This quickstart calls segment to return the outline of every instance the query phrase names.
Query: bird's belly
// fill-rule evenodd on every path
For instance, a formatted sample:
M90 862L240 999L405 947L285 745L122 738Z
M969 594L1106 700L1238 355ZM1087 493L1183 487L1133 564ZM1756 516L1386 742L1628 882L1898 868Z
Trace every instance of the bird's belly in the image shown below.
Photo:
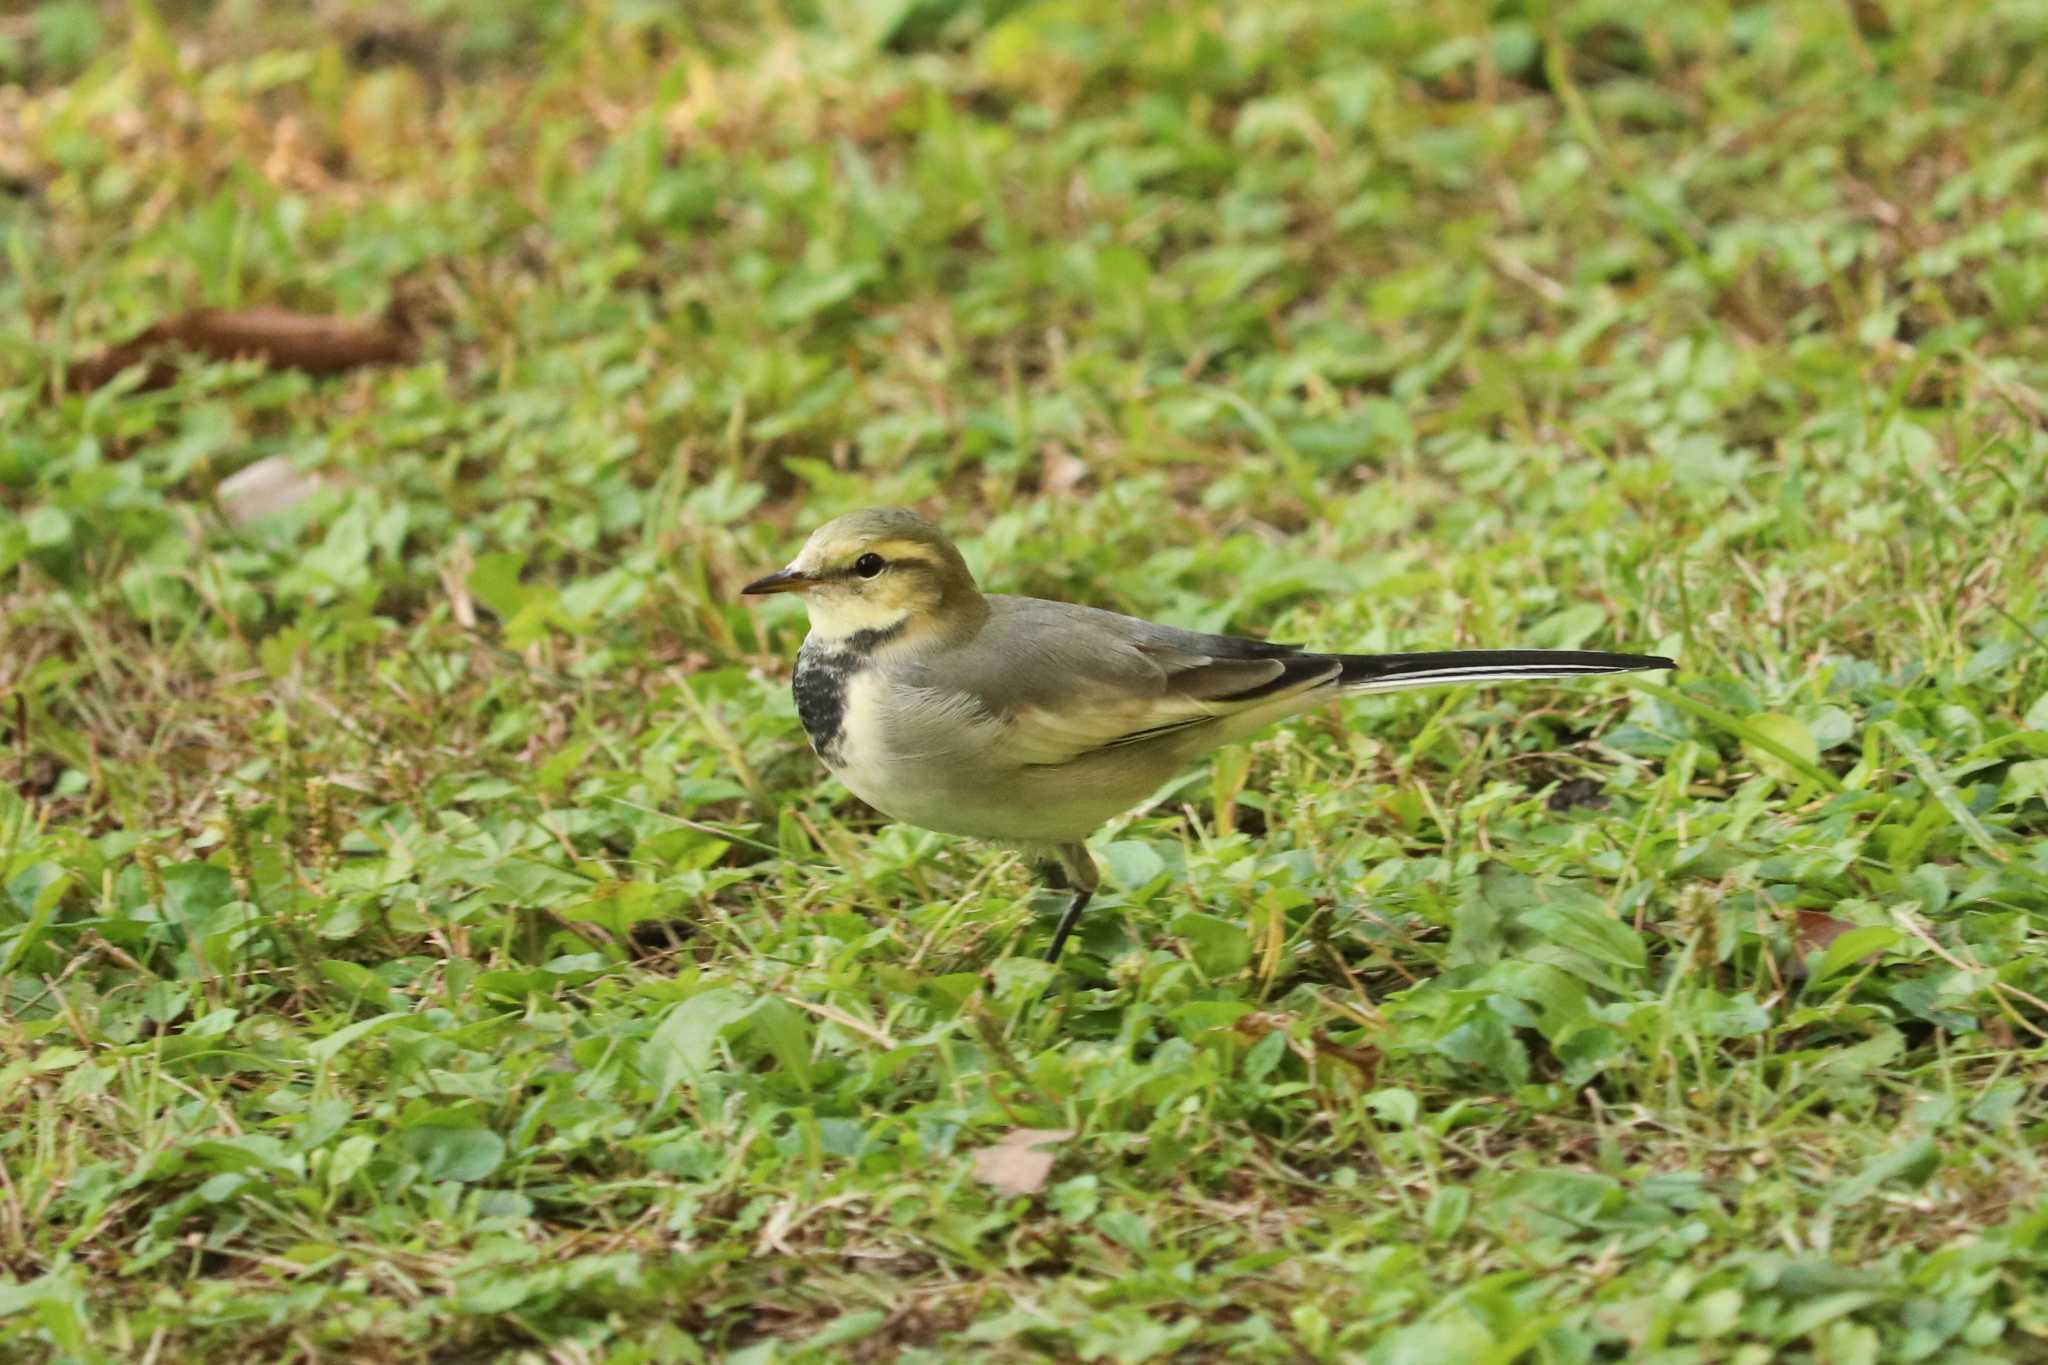
M902 742L885 731L886 720L878 701L879 679L857 675L849 684L832 770L857 797L892 819L943 833L1022 842L1066 842L1081 839L1103 822L1142 800L1156 783L1140 779L1134 795L1123 781L1106 783L1072 765L1030 768L1001 765L964 730L958 747L939 754Z

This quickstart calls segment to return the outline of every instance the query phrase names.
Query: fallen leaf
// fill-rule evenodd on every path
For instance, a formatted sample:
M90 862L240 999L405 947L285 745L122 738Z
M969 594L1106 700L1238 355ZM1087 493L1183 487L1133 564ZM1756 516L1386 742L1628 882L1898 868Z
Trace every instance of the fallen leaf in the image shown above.
M142 389L164 387L175 378L176 368L158 352L177 346L216 359L255 358L271 368L296 368L315 375L332 375L365 365L401 362L411 357L414 345L402 311L394 307L381 318L358 320L265 307L239 311L202 308L150 326L129 339L69 368L65 385L75 391L103 386L132 365L148 362Z
M1306 1051L1297 1044L1296 1049L1308 1061L1319 1055L1327 1055L1344 1062L1363 1075L1370 1076L1376 1073L1380 1055L1370 1047L1355 1047L1337 1042L1321 1029L1312 1027ZM1260 1012L1246 1015L1236 1020L1232 1028L1245 1038L1258 1039L1275 1032L1288 1035L1294 1020L1292 1016L1279 1012Z
M1982 1026L1984 1034L1994 1047L2004 1050L2011 1050L2019 1044L2008 1020L2000 1013L1993 1012L1984 1018Z
M475 567L473 557L466 543L457 538L438 570L443 588L449 599L453 618L463 629L474 629L477 624L474 601L467 585L468 577Z
M1845 935L1865 927L1821 911L1799 910L1796 914L1793 960L1787 965L1788 974L1795 980L1817 973L1824 976L1850 965L1846 962L1827 962L1828 950ZM1880 946L1855 956L1854 965L1866 965L1881 956L1884 948ZM1851 944L1843 951L1854 952L1857 945Z
M1089 471L1086 463L1056 443L1048 443L1042 450L1041 492L1047 495L1060 495L1073 491L1087 476Z
M1849 0L1848 8L1850 15L1858 30L1865 39L1884 40L1893 36L1895 29L1889 13L1879 0Z
M1009 1132L996 1144L973 1151L974 1177L1008 1196L1030 1195L1042 1189L1053 1167L1055 1155L1037 1148L1066 1140L1074 1135L1072 1130L1019 1129Z
M1795 943L1802 958L1826 950L1836 939L1857 926L1853 923L1820 911L1798 910Z
M301 471L285 456L271 456L251 464L222 480L215 489L215 496L223 515L230 524L239 527L255 520L287 510L305 501L326 485L320 474Z
M1242 1016L1236 1020L1233 1026L1236 1031L1249 1038L1261 1038L1272 1032L1286 1033L1293 1022L1291 1015L1279 1012L1256 1012Z

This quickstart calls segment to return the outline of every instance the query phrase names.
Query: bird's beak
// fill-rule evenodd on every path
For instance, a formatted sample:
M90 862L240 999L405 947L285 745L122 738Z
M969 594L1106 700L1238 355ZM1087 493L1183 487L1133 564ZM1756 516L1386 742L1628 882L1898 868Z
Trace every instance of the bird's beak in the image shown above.
M744 595L762 595L805 590L815 582L810 576L790 568L785 568L757 579L743 586L739 591Z

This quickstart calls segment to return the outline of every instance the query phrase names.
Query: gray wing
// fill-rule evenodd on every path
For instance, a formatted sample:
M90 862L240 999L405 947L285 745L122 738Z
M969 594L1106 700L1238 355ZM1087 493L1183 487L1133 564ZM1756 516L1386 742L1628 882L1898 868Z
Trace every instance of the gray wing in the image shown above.
M907 667L904 680L924 695L918 708L955 726L967 721L1006 764L1057 766L1105 749L1155 740L1208 726L1221 732L1221 722L1256 711L1262 720L1294 708L1300 694L1335 682L1342 664L1331 656L1304 654L1297 647L1175 629L1101 610L1032 598L991 596L989 618L975 636Z

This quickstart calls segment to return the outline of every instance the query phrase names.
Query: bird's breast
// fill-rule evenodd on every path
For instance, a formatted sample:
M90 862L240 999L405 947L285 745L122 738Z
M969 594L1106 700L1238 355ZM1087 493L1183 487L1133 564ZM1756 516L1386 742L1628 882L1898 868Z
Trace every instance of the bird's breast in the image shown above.
M833 742L818 752L852 793L887 817L936 831L989 838L1060 842L1078 838L1149 791L1157 780L1145 781L1135 793L1119 790L1101 800L1099 777L1067 767L1022 768L989 748L1000 732L973 698L918 686L883 665L854 670L844 678Z

